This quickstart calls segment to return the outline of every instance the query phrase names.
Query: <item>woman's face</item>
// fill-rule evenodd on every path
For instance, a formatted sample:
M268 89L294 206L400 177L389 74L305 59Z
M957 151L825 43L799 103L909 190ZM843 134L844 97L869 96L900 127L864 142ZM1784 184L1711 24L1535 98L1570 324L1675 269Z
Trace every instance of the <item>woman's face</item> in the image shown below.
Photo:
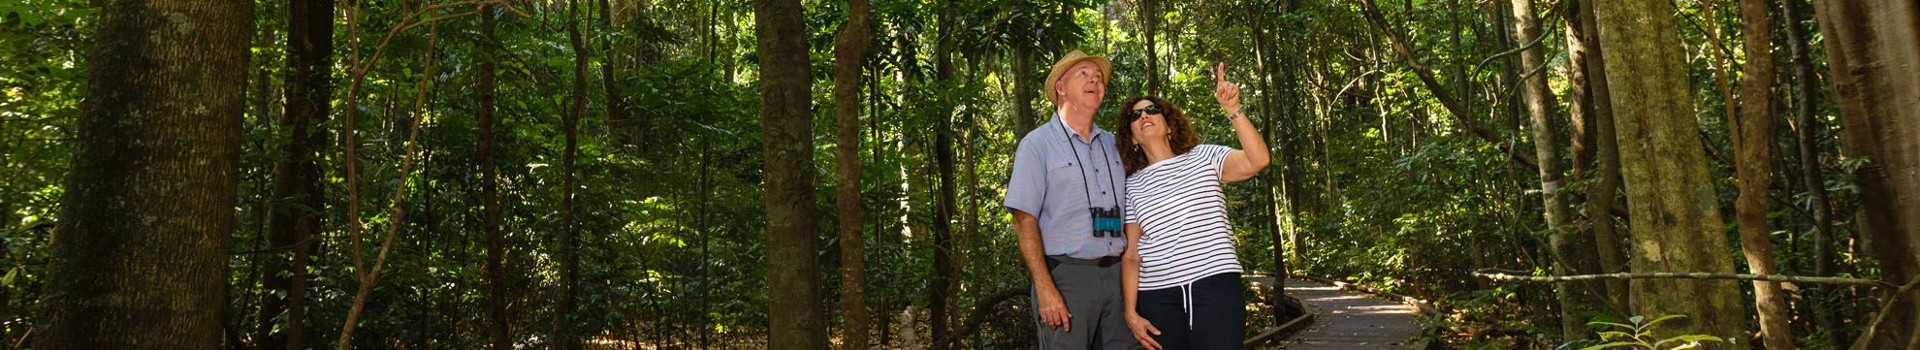
M1169 131L1166 124L1166 119L1162 107L1157 105L1151 100L1140 100L1131 106L1124 112L1133 118L1129 125L1135 143L1145 144L1150 140L1165 141Z

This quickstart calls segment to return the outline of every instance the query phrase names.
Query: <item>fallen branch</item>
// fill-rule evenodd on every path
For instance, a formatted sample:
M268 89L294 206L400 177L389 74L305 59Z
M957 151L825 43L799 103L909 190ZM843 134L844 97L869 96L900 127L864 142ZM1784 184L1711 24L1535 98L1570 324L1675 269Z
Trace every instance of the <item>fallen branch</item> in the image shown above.
M1472 275L1498 281L1544 282L1545 283L1607 279L1646 279L1665 278L1746 280L1780 282L1859 285L1864 286L1890 288L1901 287L1891 283L1878 280L1835 277L1817 277L1778 275L1765 275L1697 272L1652 272L1597 274L1557 276L1532 276L1523 271L1496 269L1489 268L1474 271Z
M939 339L934 342L932 349L954 349L959 340L978 331L979 327L999 304L1010 301L1021 296L1027 296L1031 287L1004 290L979 301L974 310L963 325L957 330L944 339Z

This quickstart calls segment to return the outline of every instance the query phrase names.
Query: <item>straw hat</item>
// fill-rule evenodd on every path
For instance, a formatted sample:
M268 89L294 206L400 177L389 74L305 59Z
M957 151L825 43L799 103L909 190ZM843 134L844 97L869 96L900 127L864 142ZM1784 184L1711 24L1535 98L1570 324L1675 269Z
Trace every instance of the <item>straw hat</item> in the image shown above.
M1043 93L1049 102L1057 103L1058 96L1055 92L1055 83L1062 78L1072 66L1082 61L1092 61L1097 65L1103 78L1103 82L1112 76L1112 63L1102 56L1090 56L1079 50L1073 50L1062 57L1053 67L1044 85Z

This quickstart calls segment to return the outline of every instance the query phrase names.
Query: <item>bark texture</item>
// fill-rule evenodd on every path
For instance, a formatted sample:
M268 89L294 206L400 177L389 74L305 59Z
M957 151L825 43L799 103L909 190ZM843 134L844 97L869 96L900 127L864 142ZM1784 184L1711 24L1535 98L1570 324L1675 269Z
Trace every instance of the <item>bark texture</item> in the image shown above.
M1772 51L1772 29L1767 17L1767 0L1741 0L1745 39L1744 48L1747 60L1742 73L1740 114L1728 123L1737 139L1734 143L1739 192L1735 207L1743 253L1752 274L1777 275L1767 215L1768 190L1773 178L1771 143L1775 115L1772 110L1773 95L1771 88L1776 79ZM1767 349L1794 349L1794 343L1789 324L1789 310L1780 283L1754 280L1753 285L1763 342Z
M1697 254L1729 249L1709 174L1687 80L1688 74L1671 4L1663 0L1623 0L1594 8L1606 63L1621 152L1621 159L1634 240L1631 257L1635 272L1733 272L1732 261L1715 254ZM1736 282L1693 280L1633 280L1630 287L1634 313L1642 315L1685 314L1691 322L1661 329L1660 335L1701 334L1730 337L1724 348L1744 348L1747 317Z
M836 124L836 197L839 220L840 247L842 259L841 311L844 315L843 342L848 349L865 349L869 347L869 331L872 318L867 308L865 290L866 284L863 225L865 221L861 192L862 165L860 155L861 74L870 31L869 0L851 0L848 9L848 19L835 41L834 53L835 59L834 89Z
M1578 1L1577 21L1571 19L1568 25L1580 28L1579 39L1585 52L1584 77L1591 105L1590 126L1593 133L1595 164L1594 180L1586 190L1587 212L1592 224L1598 267L1601 273L1613 273L1626 272L1626 254L1619 244L1624 241L1619 235L1614 212L1621 183L1619 147L1609 85L1606 78L1607 67L1594 13L1595 1ZM1606 298L1619 311L1631 310L1628 295L1628 280L1607 280L1605 290Z
M1564 193L1564 172L1558 156L1558 146L1554 131L1554 96L1547 83L1547 73L1525 74L1542 68L1545 63L1543 45L1534 45L1520 51L1521 70L1524 79L1520 81L1524 107L1529 118L1540 179L1549 246L1551 251L1553 272L1563 275L1580 274L1572 248L1575 231L1571 224L1571 208ZM1555 293L1559 306L1562 336L1565 340L1586 339L1585 319L1581 314L1578 283L1565 282L1557 284ZM1510 0L1511 32L1516 42L1527 43L1542 35L1534 9L1533 0Z
M1861 189L1861 218L1866 239L1872 242L1871 250L1884 270L1881 278L1898 285L1914 281L1920 271L1920 44L1920 4L1909 0L1815 0L1815 4L1840 105L1844 148L1850 157L1867 159L1868 163L1854 174ZM1854 349L1879 349L1910 348L1920 342L1920 297L1906 295L1897 298L1885 317L1886 321L1871 328L1855 342Z
M790 34L805 32L802 7L799 0L757 0L754 13L762 75L762 117L764 173L768 175L764 197L767 219L767 246L770 325L769 348L780 350L814 350L828 348L818 265L815 254L819 245L815 230L814 176L808 57L806 36Z
M72 158L43 291L34 349L214 349L226 346L222 319L227 305L228 260L234 226L245 77L254 16L252 2L142 1L101 1L89 59L88 88L78 120Z

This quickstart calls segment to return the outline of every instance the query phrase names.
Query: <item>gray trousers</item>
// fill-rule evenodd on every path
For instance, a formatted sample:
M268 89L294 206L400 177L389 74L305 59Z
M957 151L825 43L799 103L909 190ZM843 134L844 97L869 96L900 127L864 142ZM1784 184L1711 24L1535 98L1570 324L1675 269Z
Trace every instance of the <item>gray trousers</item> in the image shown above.
M1052 328L1042 323L1038 313L1037 298L1031 297L1034 292L1030 290L1030 295L1040 348L1044 350L1127 350L1140 349L1140 344L1133 337L1126 323L1119 263L1101 267L1086 260L1056 257L1048 257L1050 270L1055 284L1071 317L1069 321L1070 331Z

